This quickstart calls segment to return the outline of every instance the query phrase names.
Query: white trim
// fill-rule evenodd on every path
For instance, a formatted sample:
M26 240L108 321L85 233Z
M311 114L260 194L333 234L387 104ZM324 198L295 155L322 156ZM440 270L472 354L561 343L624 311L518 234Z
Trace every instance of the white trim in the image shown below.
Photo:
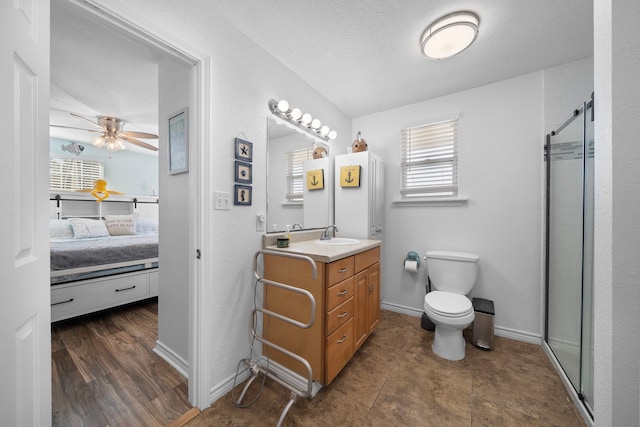
M114 10L107 0L67 0L99 18L117 26L137 40L151 45L182 61L193 65L190 77L190 107L192 120L189 127L192 131L190 160L195 160L190 171L189 186L189 244L193 251L190 255L193 267L189 274L189 347L189 402L200 409L209 407L210 357L209 336L201 325L211 324L211 314L208 306L210 286L202 287L202 283L213 283L208 258L196 259L196 249L202 250L203 246L201 236L210 236L211 217L205 208L210 202L206 189L209 176L209 168L203 167L203 163L210 155L208 142L210 133L208 125L210 114L210 75L211 61L209 57L168 32L127 9Z
M234 385L242 384L242 383L249 378L251 371L246 367L235 374L235 373L217 385L211 388L209 392L209 406L219 399L223 397L233 389Z
M415 317L421 317L423 312L423 311L412 307L404 306L387 302L381 301L381 309L390 311Z
M153 349L153 352L159 356L173 367L182 375L188 380L189 379L188 370L189 372L188 364L185 360L172 350L159 341L156 341L156 345Z
M533 344L541 345L542 341L541 335L498 326L494 326L494 334L497 336ZM421 317L423 312L422 310L414 308L382 301L381 306L382 309L407 315L414 317Z
M586 409L583 403L579 398L576 391L547 343L543 341L542 346L543 350L556 370L564 385L568 393L572 399L578 411L582 417L585 423L589 427L595 426L593 420Z
M460 206L468 203L468 197L434 197L432 198L413 198L399 199L392 201L393 205L400 207L404 207L427 206Z

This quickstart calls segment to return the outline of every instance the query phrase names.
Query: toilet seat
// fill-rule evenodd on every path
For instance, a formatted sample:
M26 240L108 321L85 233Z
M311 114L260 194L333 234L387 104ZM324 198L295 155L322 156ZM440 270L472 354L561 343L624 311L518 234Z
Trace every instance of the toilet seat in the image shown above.
M428 305L429 311L434 313L443 317L452 318L457 318L466 316L473 312L473 307L471 301L466 296L450 292L442 291L432 291L425 296L425 312Z

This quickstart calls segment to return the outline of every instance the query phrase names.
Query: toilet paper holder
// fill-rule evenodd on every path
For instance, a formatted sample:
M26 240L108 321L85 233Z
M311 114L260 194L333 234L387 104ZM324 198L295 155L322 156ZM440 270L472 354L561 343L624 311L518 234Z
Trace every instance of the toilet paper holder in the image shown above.
M416 263L416 267L420 267L420 257L418 253L414 251L409 251L406 256L403 262L403 265L405 265L407 261L415 261Z

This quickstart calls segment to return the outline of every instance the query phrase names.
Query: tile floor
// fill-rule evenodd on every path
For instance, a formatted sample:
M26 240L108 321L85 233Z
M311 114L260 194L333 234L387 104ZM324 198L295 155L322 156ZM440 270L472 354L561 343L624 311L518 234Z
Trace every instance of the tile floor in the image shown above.
M289 411L283 426L538 426L581 426L585 425L555 370L540 346L496 337L494 351L484 351L471 345L469 331L464 331L468 342L464 361L455 362L444 360L432 353L433 333L420 328L420 319L383 310L377 329L335 380L329 386L325 387L311 400L299 399ZM289 392L274 381L268 381L255 405L242 409L235 406L229 392L187 425L189 426L275 426L282 410L288 400ZM249 399L257 390L259 381L255 381L245 400Z

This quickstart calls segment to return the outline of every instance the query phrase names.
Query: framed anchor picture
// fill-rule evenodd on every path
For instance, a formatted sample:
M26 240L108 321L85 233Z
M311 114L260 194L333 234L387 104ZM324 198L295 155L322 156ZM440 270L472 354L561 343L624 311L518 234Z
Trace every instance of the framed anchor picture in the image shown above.
M342 166L340 170L340 187L360 187L360 175L361 165L355 165L353 166Z
M318 190L324 188L324 173L323 169L319 169L315 170L307 171L307 190Z

